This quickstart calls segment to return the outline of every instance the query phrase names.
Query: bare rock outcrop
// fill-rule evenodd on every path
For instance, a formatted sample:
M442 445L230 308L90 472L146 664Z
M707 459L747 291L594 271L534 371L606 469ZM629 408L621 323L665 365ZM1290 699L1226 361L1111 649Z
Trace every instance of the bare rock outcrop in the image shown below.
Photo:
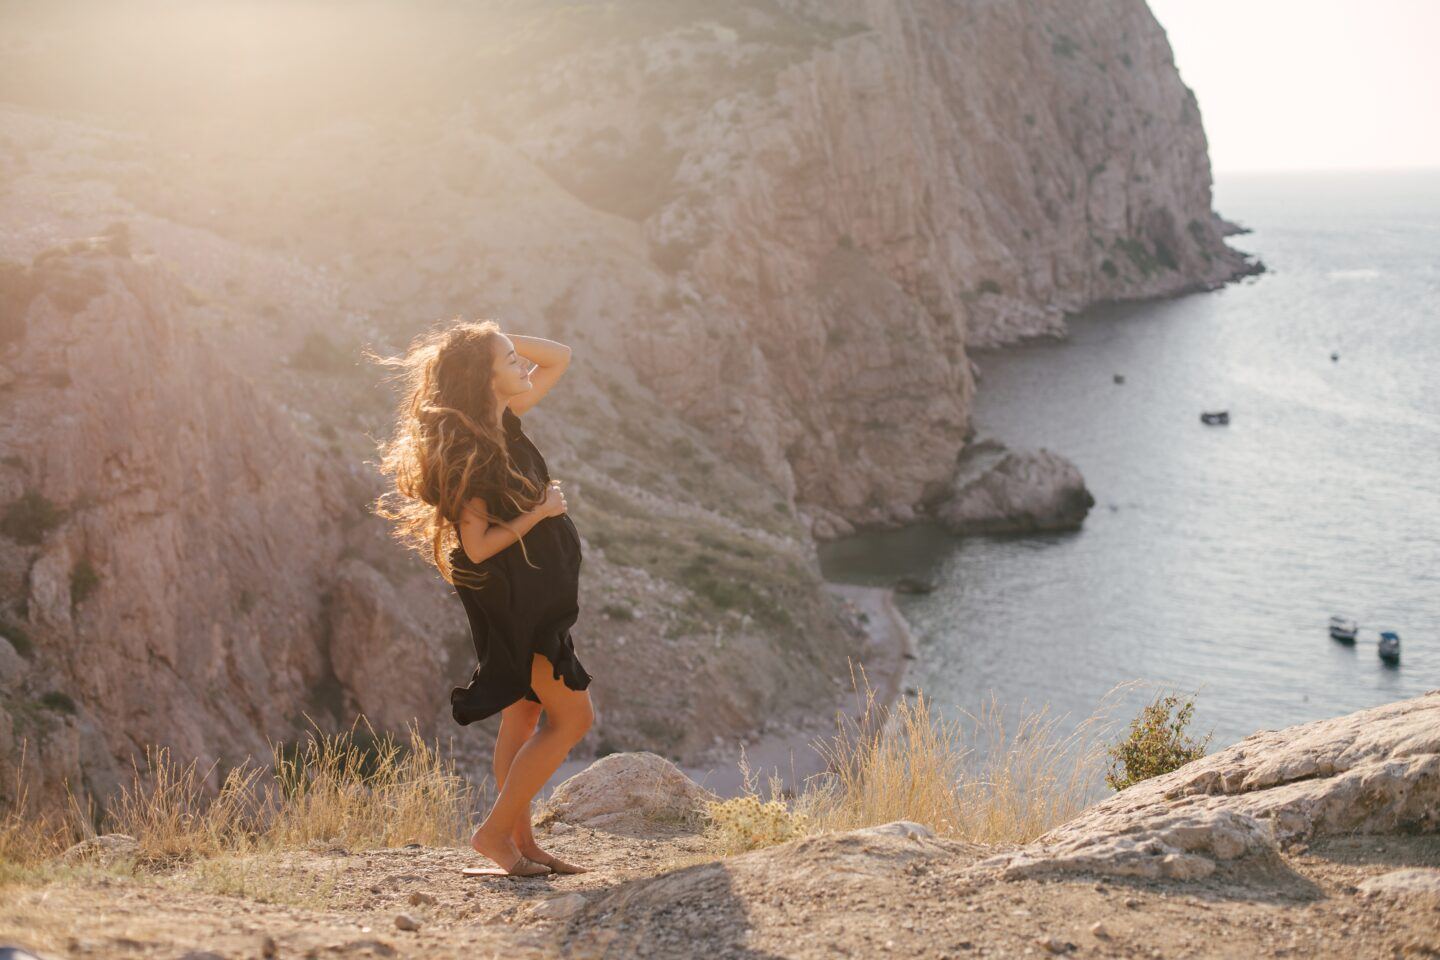
M697 784L668 759L647 751L610 753L559 784L549 796L539 823L561 822L625 833L645 830L647 825L659 822L674 824L696 823L697 806L703 801L719 799L716 795Z
M697 942L717 953L743 953L751 902L812 904L804 919L806 936L828 944L845 942L837 929L847 921L845 912L820 906L869 899L876 891L904 881L929 868L974 856L975 845L930 837L916 825L899 822L870 828L814 836L636 880L605 892L576 915L565 934L562 951L581 956L602 955L595 945L603 943L604 955L627 955L658 947L661 953L679 954ZM920 915L954 909L954 904L915 896L904 913L908 922L923 922Z
M1367 896L1384 899L1401 899L1418 898L1430 901L1440 909L1440 868L1409 868L1389 872L1362 882L1358 885L1359 892Z
M1440 689L1418 697L1331 719L1254 734L1226 749L1167 774L1137 783L1017 851L991 857L977 867L997 870L1009 878L1082 871L1190 880L1214 872L1219 863L1268 856L1280 845L1336 834L1424 833L1440 829Z
M1029 532L1078 528L1095 502L1077 468L1069 460L1046 449L1017 452L992 439L984 439L967 446L958 459L955 476L943 499L930 505L936 517L955 533Z
M106 796L127 775L131 756L159 744L182 762L269 757L269 741L289 737L325 708L322 697L336 682L324 638L331 614L324 603L348 518L364 505L364 490L344 467L300 435L291 416L227 364L188 321L189 295L182 281L152 258L135 259L117 239L101 237L53 249L13 272L5 301L5 360L17 377L0 392L0 553L0 623L7 638L0 665L0 756L16 756L23 739L30 773L43 790L58 791L64 779ZM392 713L429 718L434 698L391 685L385 690Z
M435 595L430 616L405 601L402 589L369 564L351 557L338 566L327 599L327 648L330 664L343 698L342 715L363 714L380 730L399 731L415 721L424 735L432 732L443 709L448 721L448 703L436 693L452 662L468 663L474 655L467 633L444 633L441 624L451 608ZM458 642L449 650L440 639L448 634Z

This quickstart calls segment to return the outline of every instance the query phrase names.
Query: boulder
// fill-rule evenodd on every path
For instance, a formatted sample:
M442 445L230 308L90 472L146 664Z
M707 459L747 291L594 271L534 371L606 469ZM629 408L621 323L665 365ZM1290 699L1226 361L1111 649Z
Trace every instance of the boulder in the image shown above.
M896 836L914 840L927 839L934 839L934 833L928 826L911 821L900 820L890 822L861 829L855 832L869 835Z
M1007 878L1082 871L1189 880L1212 873L1220 862L1270 857L1277 847L1329 835L1433 832L1440 827L1440 689L1421 696L1334 718L1251 735L1228 748L1127 788L1021 849L990 857L976 865L981 870L997 869Z
M693 781L671 761L650 751L615 753L602 757L558 785L549 797L538 825L556 821L625 833L653 829L653 824L698 825L697 814L701 801L721 799Z
M1036 451L1015 452L993 439L982 439L966 447L959 458L949 494L930 506L935 515L951 531L959 534L1017 532L1073 529L1079 527L1095 502L1077 468L1068 460L1043 448Z
M1360 893L1368 897L1399 898L1416 897L1434 901L1440 906L1440 868L1410 868L1393 871L1361 882L1358 886Z
M139 847L135 838L126 834L115 833L95 836L79 842L70 847L60 855L61 862L71 865L94 860L104 865L134 854Z
M530 907L530 915L540 919L567 919L585 908L588 901L583 895L576 893L569 893L541 900Z

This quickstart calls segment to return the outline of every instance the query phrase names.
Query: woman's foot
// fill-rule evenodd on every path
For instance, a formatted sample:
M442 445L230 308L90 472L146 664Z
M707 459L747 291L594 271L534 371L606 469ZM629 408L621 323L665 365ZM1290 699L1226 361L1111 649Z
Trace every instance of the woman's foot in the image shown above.
M547 866L556 873L574 874L588 872L588 868L573 864L553 856L540 848L527 824L520 824L510 838L523 855L533 861Z
M524 856L532 861L546 866L555 873L572 874L588 872L588 868L569 863L551 855L542 850L536 844L522 849Z
M552 873L551 868L547 864L532 859L522 853L510 836L496 834L488 831L482 826L473 833L471 841L472 848L493 861L511 875L528 876L536 876Z

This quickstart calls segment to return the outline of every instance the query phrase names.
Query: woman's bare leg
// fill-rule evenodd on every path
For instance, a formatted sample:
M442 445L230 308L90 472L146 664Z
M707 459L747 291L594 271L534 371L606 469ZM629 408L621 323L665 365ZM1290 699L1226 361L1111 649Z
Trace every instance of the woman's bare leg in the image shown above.
M528 699L522 699L502 710L502 721L494 755L494 771L497 790L502 789L515 755L526 740L535 733L543 706ZM519 818L511 835L522 854L561 873L588 872L583 868L553 856L540 847L533 833L530 809Z
M538 654L533 656L531 685L541 700L545 716L545 724L524 741L513 756L490 814L472 836L472 847L507 869L515 864L522 853L513 836L522 818L528 822L531 801L558 768L571 748L583 738L593 722L593 711L587 691L570 690L561 679L554 679L552 664L544 657Z

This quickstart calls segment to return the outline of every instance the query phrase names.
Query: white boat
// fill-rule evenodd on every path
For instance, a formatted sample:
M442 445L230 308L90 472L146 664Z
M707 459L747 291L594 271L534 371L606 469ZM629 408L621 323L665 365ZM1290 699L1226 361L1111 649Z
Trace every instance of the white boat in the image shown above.
M1330 618L1329 625L1330 636L1335 639L1346 642L1354 642L1358 632L1358 625L1354 620L1335 615Z

